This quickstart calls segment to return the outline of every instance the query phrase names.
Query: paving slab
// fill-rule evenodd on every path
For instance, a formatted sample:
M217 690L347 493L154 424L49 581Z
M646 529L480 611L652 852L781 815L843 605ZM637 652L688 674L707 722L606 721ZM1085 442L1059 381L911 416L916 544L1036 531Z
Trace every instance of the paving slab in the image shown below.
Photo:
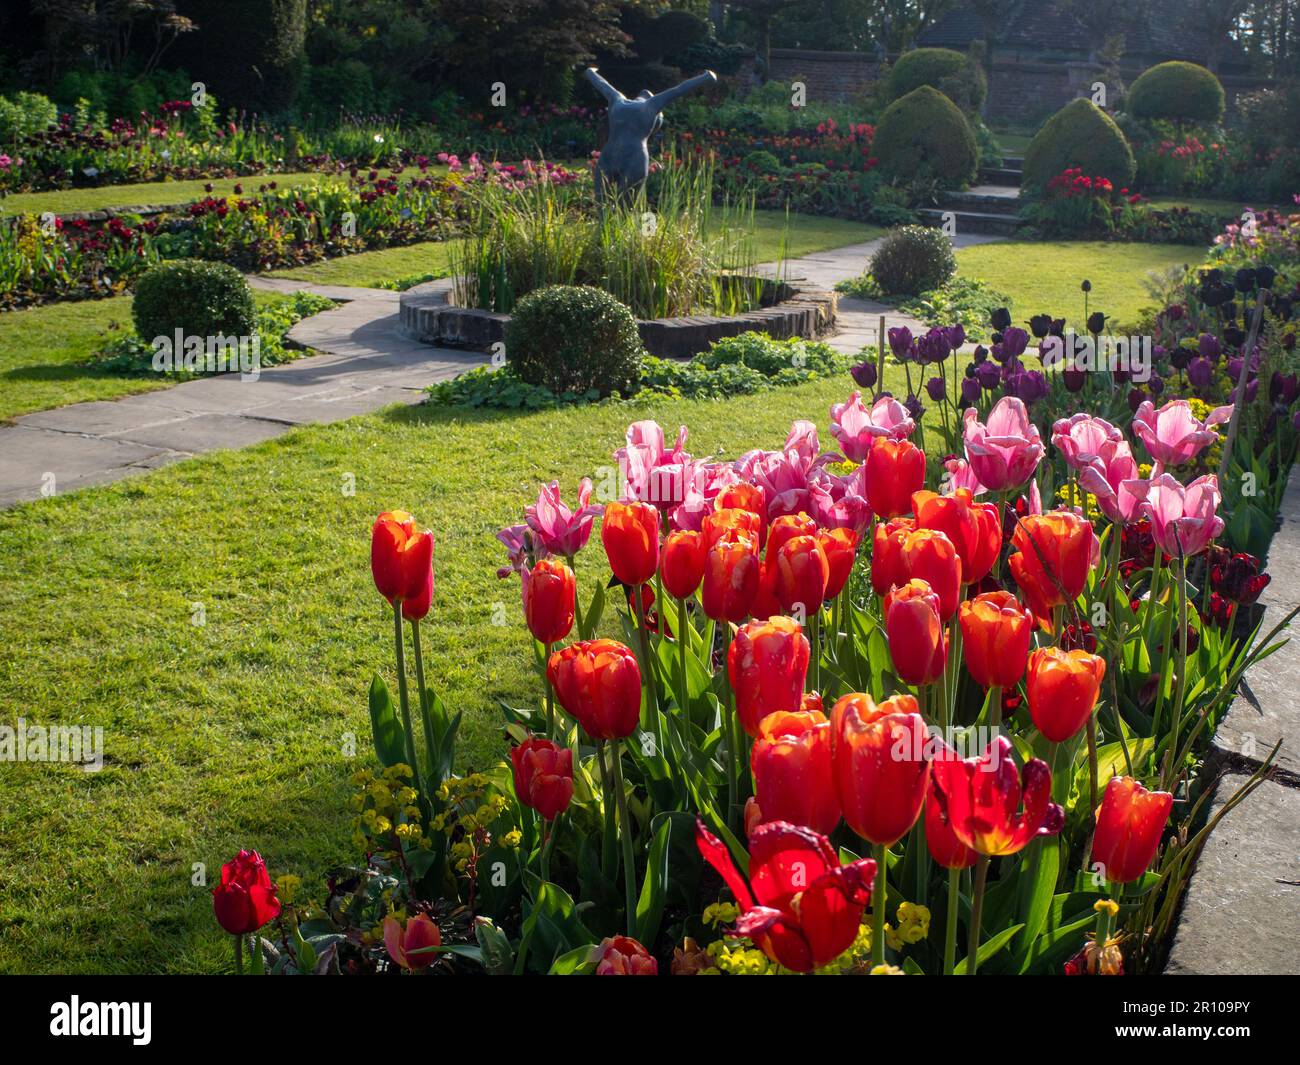
M158 445L121 441L22 425L0 426L0 506L10 506L22 500L63 493L70 489L126 476L130 468L153 459L166 448Z
M1190 882L1166 969L1168 975L1292 975L1300 973L1300 790L1266 780L1251 795L1225 817L1207 839ZM1214 816L1228 799L1249 777L1230 773L1219 781L1211 803L1210 816Z
M119 440L193 455L224 448L236 448L260 442L283 434L288 428L284 423L240 414L208 413L142 428L118 438Z

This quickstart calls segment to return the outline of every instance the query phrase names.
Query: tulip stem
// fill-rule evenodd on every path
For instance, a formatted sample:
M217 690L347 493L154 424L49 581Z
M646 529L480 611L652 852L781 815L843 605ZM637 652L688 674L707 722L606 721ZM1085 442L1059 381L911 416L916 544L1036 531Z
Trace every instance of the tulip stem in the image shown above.
M994 685L989 690L989 698L990 702L989 713L990 742L994 739L1001 726L1002 702L1002 687Z
M808 618L808 626L810 641L810 657L813 691L820 693L820 607L816 607L810 611Z
M990 859L987 855L980 855L977 861L972 896L971 921L968 948L967 967L966 971L968 975L976 975L978 967L978 951L981 937L980 928L985 888Z
M406 749L413 779L418 788L420 778L410 711L405 661L404 638L402 623L401 605L400 600L394 603L394 625L400 709L402 715Z
M687 624L687 605L686 598L678 599L678 629L677 636L679 656L679 687L678 700L681 723L679 727L686 729L685 723L688 719L687 642L688 637Z
M1087 724L1087 735L1089 766L1090 803L1089 810L1089 820L1095 815L1098 803L1098 765L1097 742L1096 713L1095 709L1089 716Z
M961 869L951 867L948 871L948 895L943 970L944 975L952 975L955 964L958 916L959 912Z
M549 669L544 667L543 676L546 692L547 734L548 739L554 741L556 735L555 724L554 691L550 678ZM544 661L548 666L552 652L553 644L547 642L544 646Z
M638 623L638 633L641 652L641 665L650 727L655 743L655 755L660 758L665 756L654 671L651 656L644 606L641 594L643 585L638 585L633 589L633 593Z
M560 813L552 824L543 820L543 831L544 839L541 851L540 861L541 877L543 881L549 881L550 860L554 849L555 838L558 833L559 819L564 814Z
M1179 570L1179 589L1180 607L1179 611L1180 645L1177 683L1172 712L1172 730L1171 741L1167 756L1168 760L1168 768L1162 776L1162 785L1165 786L1177 776L1177 760L1179 752L1179 737L1183 715L1187 673L1188 641L1186 566L1186 560L1182 553L1180 544L1178 564Z
M623 870L627 911L628 936L636 937L636 890L635 879L636 871L631 827L621 761L621 740L613 742L613 771L617 805L620 824L624 866Z
M871 944L872 960L873 967L885 963L885 921L887 905L886 871L888 848L885 844L874 844L875 859L877 866L876 879L872 896L872 912L873 924Z
M243 934L234 935L235 971L236 975L244 975L243 950Z
M606 878L610 878L617 864L616 827L614 820L614 806L606 759L607 741L601 740L596 742L596 754L603 796L604 831L602 841L602 853L601 868Z

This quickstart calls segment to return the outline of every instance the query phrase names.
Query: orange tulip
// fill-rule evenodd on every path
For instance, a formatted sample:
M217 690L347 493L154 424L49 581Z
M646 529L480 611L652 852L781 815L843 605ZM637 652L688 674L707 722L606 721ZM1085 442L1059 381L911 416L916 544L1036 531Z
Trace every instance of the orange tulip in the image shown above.
M847 583L854 565L859 537L855 530L846 527L819 531L818 537L821 548L827 559L829 572L825 595L827 602L838 596Z
M871 565L871 579L874 592L883 599L895 585L905 584L908 578L902 559L902 544L915 527L914 520L909 517L901 517L876 524L873 539Z
M941 619L939 598L925 580L911 579L904 585L895 588L884 600L885 627L891 656L898 676L909 684L920 685L931 683L943 674L947 658L946 639Z
M1140 878L1154 859L1171 812L1173 799L1171 793L1149 791L1133 778L1116 776L1108 782L1097 814L1090 866L1099 864L1105 880L1127 883Z
M965 664L973 679L983 687L1011 688L1017 685L1025 670L1033 624L1032 614L1021 605L1011 593L1002 590L979 595L961 603L959 614Z
M765 538L767 525L767 509L764 489L760 486L745 482L738 482L722 488L714 502L716 510L738 509L755 514L759 519L759 531L758 542L761 549Z
M879 438L870 448L864 462L864 475L867 501L876 515L883 519L891 518L910 512L912 494L924 487L926 464L924 452L910 441Z
M778 711L761 719L751 752L751 764L760 821L784 821L811 828L824 836L833 831L841 817L831 771L830 726L823 712L813 711Z
M797 514L785 514L774 519L769 529L765 557L769 563L773 563L785 543L798 536L818 536L818 528L815 521L806 513L801 512Z
M597 740L622 739L632 734L638 727L642 692L640 670L633 652L623 644L608 638L574 643L552 654L548 663L548 677L563 708L576 719L591 738Z
M686 599L694 594L702 581L706 559L706 552L702 534L698 531L678 530L669 533L665 541L660 561L661 575L664 587L669 594L679 599Z
M904 836L916 822L925 801L930 771L927 729L914 697L901 694L876 705L866 694L850 693L839 699L830 713L831 755L835 786L844 818L857 835L875 844L889 846Z
M774 616L764 621L753 621L738 629L728 651L728 673L735 701L737 715L746 732L752 737L757 737L760 722L768 715L780 711L794 711L800 708L810 655L810 645L799 624L789 617Z
M371 553L372 575L377 589L391 605L403 605L403 616L411 620L419 620L427 614L431 601L433 586L432 558L434 543L432 532L417 532L413 516L404 511L382 512L373 524Z
M824 714L824 706L822 698L820 694L816 692L805 692L802 697L800 707L801 711L808 712L814 711Z
M925 580L939 599L941 620L947 622L956 612L961 593L962 579L961 561L954 545L943 532L919 527L906 536L901 549L902 564L908 578Z
M606 505L601 531L601 538L613 573L621 583L631 586L642 584L653 576L658 566L659 544L659 513L652 504L637 501L630 503L610 503Z
M760 574L760 564L754 542L745 536L735 540L721 540L713 545L707 553L702 587L703 612L711 619L738 623L749 616L758 590Z
M1010 557L1009 564L1012 574L1024 592L1029 606L1041 620L1050 616L1053 607L1074 601L1083 592L1089 571L1098 561L1099 545L1091 523L1085 518L1068 511L1053 511L1048 514L1024 516L1017 524L1012 541L1018 552Z
M727 508L708 513L703 517L701 530L706 551L720 541L732 541L742 538L752 541L756 548L760 541L761 520L759 516L747 510L736 508Z
M940 531L953 543L962 562L962 581L966 584L976 583L989 573L996 560L1002 544L1002 527L998 506L992 503L978 503L970 489L958 488L949 496L926 491L915 492L912 498L912 505L918 527Z
M798 536L784 541L775 557L775 594L784 611L789 613L802 606L805 616L815 614L821 609L829 579L829 564L816 536Z
M531 570L522 571L522 595L526 622L532 635L544 644L554 644L565 638L572 629L575 613L576 587L574 574L564 562L551 558L541 559Z
M1076 734L1085 725L1095 706L1105 670L1105 659L1080 649L1065 651L1053 646L1034 651L1029 657L1026 688L1030 714L1040 733L1051 742L1063 742Z

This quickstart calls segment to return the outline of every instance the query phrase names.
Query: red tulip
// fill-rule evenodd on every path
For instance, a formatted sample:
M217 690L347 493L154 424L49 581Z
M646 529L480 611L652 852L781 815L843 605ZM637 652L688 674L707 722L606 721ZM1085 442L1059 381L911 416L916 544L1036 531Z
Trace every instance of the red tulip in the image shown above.
M653 577L658 565L659 541L659 513L652 504L637 501L630 503L610 503L606 505L601 530L601 537L611 569L618 580L624 584L633 586L641 584Z
M421 620L430 608L433 589L432 559L434 544L432 532L417 532L413 516L403 511L381 512L372 528L371 564L374 582L381 595L392 605L402 604L404 617L410 620Z
M640 942L630 936L616 936L604 939L596 949L595 959L596 963L595 976L658 976L658 962Z
M883 599L895 585L905 584L908 578L902 559L902 547L905 540L915 527L914 520L909 517L902 517L879 523L875 527L872 549L871 576L873 591Z
M214 910L217 921L226 932L237 936L250 934L279 915L282 906L276 897L277 888L271 881L264 861L256 851L241 850L235 858L222 866L220 883L212 891Z
M904 539L901 551L902 563L908 578L924 580L939 599L940 620L947 622L956 612L961 593L962 579L961 561L953 544L943 532L919 527Z
M761 486L742 481L721 488L714 502L716 510L737 509L752 513L759 518L758 541L760 549L765 539L767 524L766 518L767 510L765 491Z
M1013 745L1006 736L996 736L980 758L961 759L947 749L933 759L934 794L958 841L985 856L1004 856L1020 852L1034 837L1058 834L1065 821L1061 807L1051 802L1051 773L1045 762L1033 758L1019 772L1012 758Z
M912 494L923 489L926 466L925 452L909 441L880 438L870 448L864 462L864 476L867 500L872 510L882 519L892 518L910 512Z
M423 948L441 946L440 930L427 914L420 914L406 921L405 927L394 917L386 917L383 923L383 937L390 959L402 969L417 970L428 966L438 959L438 951L415 953Z
M847 584L856 559L856 551L859 540L858 532L850 528L838 528L819 531L818 535L820 546L828 561L829 573L825 594L826 602L835 599Z
M1031 717L1040 733L1051 742L1063 742L1076 734L1087 722L1095 706L1105 670L1105 659L1080 649L1066 651L1055 647L1037 649L1029 656L1026 689Z
M760 576L760 565L754 541L743 536L735 540L719 540L707 552L702 589L702 602L705 615L716 621L723 620L739 623L749 616L758 591Z
M811 536L815 538L818 534L817 523L806 513L800 512L796 514L783 514L774 519L769 529L765 557L769 565L775 562L781 548L789 541L799 536Z
M762 520L760 516L750 511L738 508L726 508L707 513L702 520L701 529L706 551L719 542L734 542L740 539L747 539L754 545L756 551L761 541Z
M776 712L761 719L751 752L751 762L758 808L764 821L784 821L806 826L823 835L831 833L839 822L840 812L831 772L830 727L823 712L814 711Z
M569 806L574 790L572 749L559 746L544 737L531 736L521 744L512 748L510 754L516 798L521 804L534 810L548 821L552 821Z
M1047 514L1029 515L1019 520L1012 538L1013 545L1019 550L1008 559L1011 572L1024 592L1029 606L1040 620L1049 619L1052 607L1075 601L1084 589L1090 570L1098 563L1099 545L1090 521L1072 512L1056 511Z
M679 530L668 533L660 560L661 575L664 587L668 593L678 599L685 599L694 595L703 577L706 559L706 551L702 535L699 531Z
M749 938L770 959L795 972L806 972L835 960L854 943L876 874L876 862L865 858L843 866L829 840L809 829L778 821L757 825L750 838L749 884L738 871L727 848L697 820L697 845L704 859L721 875L742 911L735 925L735 934Z
M594 740L612 740L626 738L638 727L641 699L641 675L635 656L628 647L611 639L596 639L572 644L552 654L548 663L548 677L562 706Z
M975 851L965 846L955 835L939 801L934 795L935 787L932 777L925 807L925 838L930 855L937 864L947 869L964 869L974 865L980 856Z
M983 687L1011 688L1018 684L1025 670L1034 618L1008 591L996 591L982 594L961 603L959 614L965 664L973 679Z
M947 659L947 642L940 614L940 601L927 582L920 579L913 579L888 594L884 602L885 627L891 656L898 676L907 683L917 685L932 683L943 674Z
M958 488L950 495L940 495L927 491L914 492L912 503L918 527L937 530L945 534L955 547L962 563L962 581L966 584L976 583L990 572L1000 550L1002 542L1002 527L998 506L993 503L978 503L969 488Z
M782 544L775 557L774 581L776 597L785 613L792 613L801 607L805 616L816 613L821 610L829 577L829 563L815 535L793 537Z
M775 616L763 621L753 621L738 629L728 651L728 672L739 720L749 736L756 737L763 718L772 713L799 710L809 663L810 646L799 624L789 617Z
M572 629L575 614L576 588L574 574L564 562L551 558L544 558L529 570L522 570L522 594L526 623L532 635L543 644L555 644L564 639Z
M831 753L835 785L844 818L855 833L874 844L890 846L909 831L920 814L926 795L930 772L927 729L914 697L901 694L876 705L866 694L851 693L839 698L831 713Z
M1161 837L1169 819L1173 800L1171 793L1149 791L1133 778L1116 776L1107 783L1097 815L1091 858L1094 865L1100 864L1102 876L1111 882L1126 883L1139 879L1150 865L1158 850Z

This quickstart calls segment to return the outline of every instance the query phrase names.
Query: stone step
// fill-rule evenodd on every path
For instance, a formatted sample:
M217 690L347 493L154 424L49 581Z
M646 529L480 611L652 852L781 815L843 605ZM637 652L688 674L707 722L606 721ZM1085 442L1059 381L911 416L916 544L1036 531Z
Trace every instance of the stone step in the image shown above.
M1017 186L1021 184L1023 175L1021 170L1004 167L984 167L979 170L979 180L983 183L989 184Z
M1019 225L1019 220L1016 216L979 211L956 210L951 212L942 208L925 208L917 211L924 223L937 226L943 224L945 215L950 213L955 215L956 233L974 233L990 235L1010 236L1014 234Z
M1017 170L1022 169L1023 165L1023 157L1013 156L1005 156L1001 158L1004 167Z
M955 192L947 194L939 206L940 210L964 211L1011 216L1016 216L1020 208L1019 196L1010 196L973 190L963 192Z

